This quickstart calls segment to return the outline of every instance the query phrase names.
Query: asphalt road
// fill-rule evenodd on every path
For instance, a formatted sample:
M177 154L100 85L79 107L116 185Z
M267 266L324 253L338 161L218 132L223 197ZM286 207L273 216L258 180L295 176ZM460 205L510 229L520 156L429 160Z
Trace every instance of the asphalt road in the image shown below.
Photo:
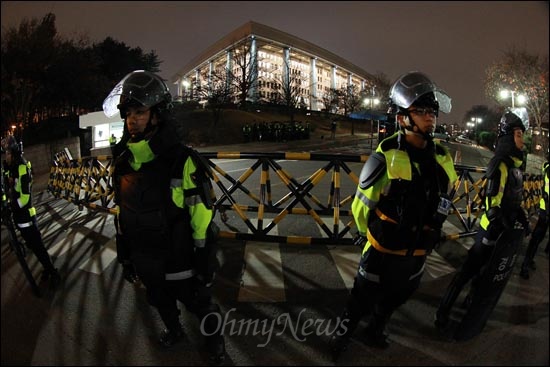
M206 365L199 322L186 311L182 312L186 340L170 350L163 349L155 343L163 323L146 301L142 286L126 284L115 259L114 229L111 215L78 208L41 190L35 200L44 241L64 279L58 290L52 292L45 281L38 283L44 297L36 299L26 283L19 265L7 244L5 230L2 226L1 329L1 365ZM226 317L218 323L225 330L227 350L226 365L334 365L328 352L329 335L347 298L359 256L359 249L348 246L306 246L221 240L218 256L220 268L214 290L215 296ZM520 278L518 265L488 323L480 336L466 342L449 341L437 333L433 325L433 316L442 293L463 261L473 239L468 238L458 241L448 241L429 257L420 288L406 304L396 311L388 327L391 345L389 349L382 351L364 345L363 324L357 330L347 352L342 355L337 365L549 365L548 256L540 249L536 256L537 269L528 281ZM369 154L370 143L363 140L342 138L337 141L308 146L304 141L299 148L340 153ZM290 220L277 230L282 233L310 231L322 235L321 230L313 224ZM461 150L462 159L478 159L481 165L490 155L470 147L451 144L451 149ZM231 147L230 151L297 150L296 146L277 146L268 144ZM37 278L42 270L33 255L27 255L31 269ZM209 147L201 151L220 151L221 147ZM522 260L526 241L520 250L518 261ZM459 224L451 222L445 224L451 230ZM217 217L216 222L222 227L227 225ZM236 225L236 218L231 217L229 224Z

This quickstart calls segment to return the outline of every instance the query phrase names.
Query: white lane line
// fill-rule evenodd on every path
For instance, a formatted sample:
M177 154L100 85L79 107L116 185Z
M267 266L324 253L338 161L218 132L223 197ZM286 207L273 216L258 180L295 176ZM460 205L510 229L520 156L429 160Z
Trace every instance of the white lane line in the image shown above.
M354 278L357 272L358 265L361 255L361 249L355 246L349 245L351 246L339 246L333 249L330 249L329 251L340 275L347 289L350 290L353 286Z
M238 302L286 302L284 283L284 279L279 245L267 245L264 243L251 241L246 244L244 256L244 271L242 275L238 298Z
M116 246L115 238L113 238L106 243L105 243L101 249L97 251L81 265L80 264L79 269L85 271L93 273L98 275L102 273L111 263L117 257Z
M438 278L453 272L457 270L449 264L444 258L435 251L431 251L433 252L427 256L426 263L426 270L432 278Z
M82 231L78 229L73 229L69 232L68 232L65 238L58 242L53 246L48 249L49 255L55 257L59 257L63 255L70 249L75 245L79 243L86 238L86 234L82 233Z

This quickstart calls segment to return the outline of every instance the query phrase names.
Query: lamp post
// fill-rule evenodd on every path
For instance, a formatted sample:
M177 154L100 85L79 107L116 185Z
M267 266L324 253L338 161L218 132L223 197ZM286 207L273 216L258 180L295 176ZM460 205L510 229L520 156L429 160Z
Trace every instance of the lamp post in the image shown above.
M500 95L502 99L507 99L509 95L511 96L512 108L515 108L516 93L517 95L517 100L519 104L524 104L526 101L526 96L522 94L517 94L519 93L517 91L509 90L504 89L506 90L501 90Z
M474 134L474 138L476 141L477 143L477 129L478 131L477 125L483 121L482 118L478 117L471 117L471 120L473 128Z
M371 120L370 118L371 124L371 152L372 150L374 136L373 133L373 126L372 111L374 108L374 106L376 106L380 103L379 99L375 97L375 89L374 85L371 89L371 95L370 99L369 97L364 98L363 103L364 106L370 108L366 108L371 111ZM378 133L379 131L379 127L378 125L377 132ZM352 134L353 136L353 132L352 130Z

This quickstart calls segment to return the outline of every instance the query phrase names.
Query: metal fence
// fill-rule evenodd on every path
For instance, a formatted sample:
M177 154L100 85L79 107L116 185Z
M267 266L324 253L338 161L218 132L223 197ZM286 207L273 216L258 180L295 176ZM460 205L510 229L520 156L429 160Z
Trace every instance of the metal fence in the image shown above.
M265 153L215 152L201 154L212 168L214 187L215 208L221 219L231 231L220 231L220 237L225 238L294 244L351 244L352 239L350 233L355 225L351 211L351 206L358 182L358 175L348 166L353 163L365 163L369 155L347 155L296 153ZM79 206L113 214L117 213L112 182L113 160L109 155L70 160L64 151L57 154L50 171L48 190L52 195L69 201ZM452 203L452 209L448 219L460 224L461 232L445 234L444 240L474 236L477 232L476 227L484 208L485 168L456 164L455 168L459 177L449 193ZM524 194L522 206L529 213L535 212L542 192L543 176L524 174ZM313 220L320 227L321 236L309 236L275 232L274 228L284 222L292 222L305 216ZM249 160L250 164L239 177L234 177L230 172L224 171L216 161L223 162L230 160ZM281 162L310 161L313 168L311 173L304 172L302 168L296 173L282 167ZM275 180L280 188L276 194L273 189Z

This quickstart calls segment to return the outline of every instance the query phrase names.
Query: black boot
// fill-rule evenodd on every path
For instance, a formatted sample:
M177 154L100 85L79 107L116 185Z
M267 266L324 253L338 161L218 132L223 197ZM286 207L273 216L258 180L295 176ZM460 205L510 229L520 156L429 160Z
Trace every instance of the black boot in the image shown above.
M453 279L449 285L441 301L438 309L436 312L434 323L436 327L439 331L444 331L448 327L449 321L449 314L455 302L463 287L463 283L459 272Z
M58 287L61 281L61 277L57 269L52 267L51 269L46 270L46 269L42 272L41 276L41 280L45 281L49 280L49 285L51 289L54 289Z
M221 310L217 304L211 304L204 307L199 313L201 316L199 317L201 324L204 322L204 330L203 330L205 337L206 348L208 355L208 361L210 365L220 365L225 359L225 340L217 321L218 317L214 317L210 314L218 314L222 320Z
M347 350L348 343L361 317L355 304L354 298L350 298L347 305L342 314L337 320L338 324L338 327L332 335L330 341L330 350L333 361L336 362L341 354L342 353Z
M519 274L523 279L528 280L530 278L528 269L527 268L522 266L521 270Z
M163 347L168 348L172 347L175 344L183 339L183 329L181 325L177 325L179 326L173 326L172 328L168 329L164 329L161 333L159 340L160 343Z
M179 320L180 311L177 307L169 306L171 307L165 306L167 307L158 307L159 313L166 327L161 333L159 340L159 342L163 347L167 348L171 347L178 342L183 338L183 328Z
M212 365L218 365L222 363L225 359L225 343L223 335L214 335L206 337L206 346L208 354L209 362Z
M388 336L384 333L386 324L391 316L391 312L389 313L375 312L372 317L365 331L366 340L366 344L372 347L382 349L386 349L389 347Z

